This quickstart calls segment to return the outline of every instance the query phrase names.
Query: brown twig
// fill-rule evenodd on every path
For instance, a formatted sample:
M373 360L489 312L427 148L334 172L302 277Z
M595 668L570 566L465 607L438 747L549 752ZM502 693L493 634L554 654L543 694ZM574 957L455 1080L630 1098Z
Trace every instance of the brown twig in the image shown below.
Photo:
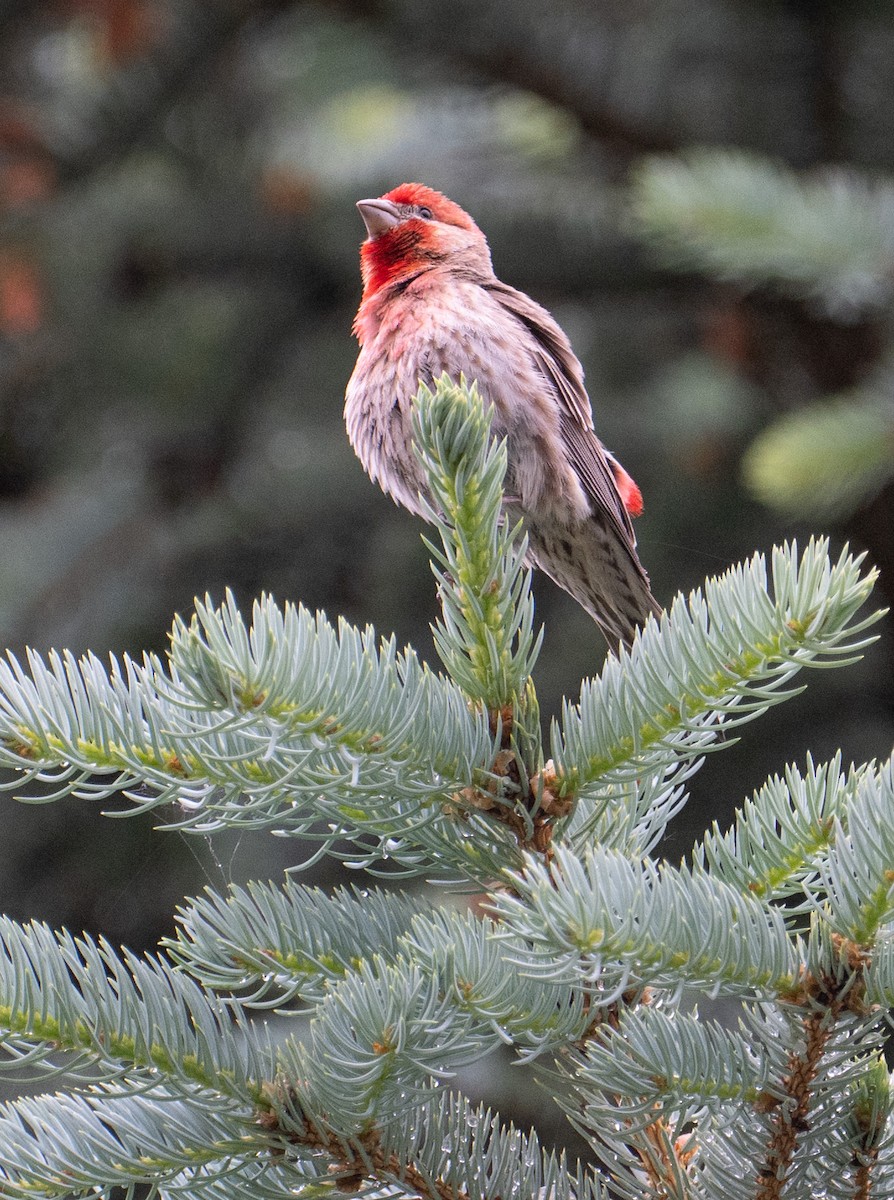
M847 969L836 975L829 974L820 978L805 974L796 993L785 999L805 1009L802 1021L804 1040L802 1049L789 1054L787 1071L781 1082L786 1099L773 1105L774 1114L765 1160L758 1172L756 1200L781 1200L787 1185L788 1176L800 1138L809 1128L808 1116L814 1083L824 1054L838 1022L845 1012L864 1013L864 990L862 978L869 961L860 947L839 937L834 940L840 963Z
M686 1148L685 1140L677 1137L666 1117L659 1115L636 1134L643 1138L638 1146L636 1136L631 1134L630 1147L638 1157L649 1180L652 1194L656 1200L677 1193L676 1181L694 1155L694 1151ZM579 1046L585 1051L586 1040L599 1038L599 1028L604 1025L617 1032L621 1027L620 1018L622 1009L630 1009L637 1005L648 1005L652 1003L652 992L648 988L626 991L617 1002L599 1012ZM614 1097L619 1104L620 1097Z
M263 1128L279 1136L290 1144L321 1150L332 1157L329 1175L339 1180L345 1190L356 1190L367 1178L381 1181L392 1179L415 1192L420 1200L471 1200L470 1194L464 1190L460 1191L441 1179L430 1180L414 1163L402 1162L398 1155L382 1149L380 1133L377 1129L369 1130L355 1141L355 1150L343 1139L332 1133L326 1133L306 1119L302 1129L282 1129L274 1108L261 1111L258 1121ZM297 1098L292 1089L287 1089L287 1097L293 1104ZM502 1200L497 1194L491 1197L480 1196L478 1200Z

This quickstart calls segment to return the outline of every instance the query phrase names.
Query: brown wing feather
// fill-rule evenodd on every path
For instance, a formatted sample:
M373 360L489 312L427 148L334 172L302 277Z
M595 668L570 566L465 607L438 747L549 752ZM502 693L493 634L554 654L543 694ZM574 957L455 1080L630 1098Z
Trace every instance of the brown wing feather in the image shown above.
M553 390L559 403L561 432L571 463L588 495L610 519L622 541L634 550L636 541L631 521L619 493L606 453L594 431L590 401L584 385L582 369L564 333L547 312L523 293L497 281L488 287L502 306L519 320L536 340L534 355L539 367Z

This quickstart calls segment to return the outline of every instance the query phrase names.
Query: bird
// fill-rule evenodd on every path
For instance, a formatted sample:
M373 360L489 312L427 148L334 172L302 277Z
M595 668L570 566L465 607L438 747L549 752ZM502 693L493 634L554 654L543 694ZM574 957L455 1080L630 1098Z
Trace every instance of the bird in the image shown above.
M403 183L381 196L356 202L368 235L359 249L363 292L352 330L361 347L345 393L345 422L350 443L369 476L400 505L423 517L426 482L413 450L411 407L421 382L432 388L442 374L475 382L493 412L492 432L507 442L504 510L508 520L524 519L530 561L569 594L592 616L611 647L629 646L648 615L661 613L639 558L631 519L643 511L642 495L635 482L596 436L583 370L565 333L545 308L496 277L487 240L469 213L443 194L421 183Z

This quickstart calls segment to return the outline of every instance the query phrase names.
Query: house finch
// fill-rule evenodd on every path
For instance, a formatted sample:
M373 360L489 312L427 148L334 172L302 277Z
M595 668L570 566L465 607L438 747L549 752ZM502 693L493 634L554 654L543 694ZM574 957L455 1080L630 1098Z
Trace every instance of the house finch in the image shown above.
M638 486L596 437L581 367L564 332L541 305L496 279L486 238L466 212L443 195L421 184L402 184L382 197L357 202L369 236L360 249L364 294L353 326L361 349L346 391L345 418L350 441L369 475L400 504L421 515L419 495L427 485L412 449L410 407L421 380L429 386L442 374L476 380L485 399L494 406L493 431L507 440L506 512L511 521L523 515L531 560L591 614L611 644L628 643L648 614L660 611L637 555L631 519L643 510Z

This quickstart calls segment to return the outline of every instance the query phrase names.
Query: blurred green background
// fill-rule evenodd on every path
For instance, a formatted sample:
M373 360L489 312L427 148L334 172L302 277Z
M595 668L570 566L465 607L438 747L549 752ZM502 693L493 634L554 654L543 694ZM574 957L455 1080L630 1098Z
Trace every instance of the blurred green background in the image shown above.
M551 308L584 361L599 433L641 485L647 510L637 527L641 554L663 603L755 550L818 530L862 546L883 569L883 599L894 564L894 391L889 386L894 205L884 188L894 169L894 17L888 4L746 0L360 0L249 4L231 0L0 0L0 646L123 652L162 648L174 612L188 613L193 596L232 587L245 605L262 590L395 634L430 656L435 596L417 521L394 507L366 478L346 442L340 410L356 350L349 328L359 297L357 200L411 179L439 187L471 212L489 237L498 274ZM630 190L655 155L683 157L695 147L735 147L805 173L830 162L844 165L846 185L878 187L878 252L860 277L883 282L831 302L806 286L777 286L774 262L751 274L691 256L671 267ZM143 947L158 940L183 894L245 876L273 877L302 853L286 840L225 837L213 844L153 833L150 820L107 821L87 801L28 807L2 795L0 907ZM810 689L706 765L666 850L674 858L712 818L724 824L747 793L790 759L888 756L894 735L891 627L861 666L809 678ZM810 452L803 503L766 508L743 483L742 456L769 427L816 404L866 385L874 388L873 482L845 500L867 452L858 446L844 475L845 503L812 506L813 485L837 456L850 409ZM604 650L595 628L568 598L538 578L537 611L548 627L537 679L545 716L599 666ZM792 214L757 169L750 209ZM783 483L803 460L797 427L773 470ZM735 239L755 226L748 212L720 227L712 210L715 235ZM683 226L703 186L689 179ZM720 198L734 206L744 189L733 181Z

